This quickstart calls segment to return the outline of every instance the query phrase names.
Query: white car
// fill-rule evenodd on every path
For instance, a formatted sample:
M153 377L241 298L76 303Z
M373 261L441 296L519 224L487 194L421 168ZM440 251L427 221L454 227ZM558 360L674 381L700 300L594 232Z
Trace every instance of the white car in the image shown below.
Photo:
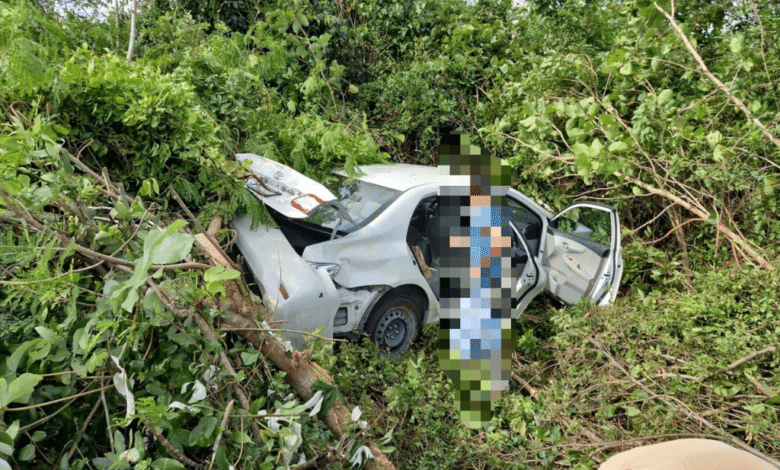
M238 154L239 162L250 161L253 175L246 188L265 204L279 228L274 228L261 224L253 231L250 218L245 215L231 222L237 233L237 244L254 276L275 326L299 350L307 339L306 333L324 327L323 336L356 339L366 332L381 347L396 355L406 352L419 333L423 325L439 322L439 269L441 240L437 234L439 189L442 185L467 184L469 180L444 174L441 168L406 164L369 165L358 168L363 175L350 181L342 171L338 196L323 185L280 163L252 154ZM594 202L576 203L554 217L546 209L512 188L507 197L513 236L513 262L518 263L520 276L513 281L512 314L516 318L543 289L567 305L574 304L586 296L599 305L609 305L616 297L623 269L617 209Z

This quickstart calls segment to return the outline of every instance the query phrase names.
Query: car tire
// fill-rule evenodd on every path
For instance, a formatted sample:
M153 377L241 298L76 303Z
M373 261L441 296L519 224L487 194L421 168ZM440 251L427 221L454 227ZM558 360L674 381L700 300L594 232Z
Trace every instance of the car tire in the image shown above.
M381 299L373 309L368 319L364 330L381 349L389 352L394 355L399 356L407 352L419 334L422 315L421 302L417 297L407 293L391 292Z

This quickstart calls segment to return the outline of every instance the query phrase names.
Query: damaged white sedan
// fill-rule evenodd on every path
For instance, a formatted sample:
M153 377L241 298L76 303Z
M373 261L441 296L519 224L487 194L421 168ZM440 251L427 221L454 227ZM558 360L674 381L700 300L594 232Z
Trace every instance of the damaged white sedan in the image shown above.
M455 183L454 177L443 174L440 168L405 164L360 166L363 175L351 181L344 176L335 194L323 185L280 163L252 154L238 154L239 162L250 161L253 175L246 188L264 203L279 228L262 225L253 230L248 215L231 222L237 233L237 244L256 280L265 305L276 325L298 350L303 347L307 333L323 327L323 336L356 339L366 332L378 345L396 355L406 352L424 325L439 322L439 270L441 241L437 237L439 187ZM513 281L512 315L516 318L543 289L567 305L587 297L599 305L608 305L615 300L623 270L618 215L613 207L591 202L573 204L556 216L512 188L507 197L510 223L513 231L513 262L518 263L520 276Z

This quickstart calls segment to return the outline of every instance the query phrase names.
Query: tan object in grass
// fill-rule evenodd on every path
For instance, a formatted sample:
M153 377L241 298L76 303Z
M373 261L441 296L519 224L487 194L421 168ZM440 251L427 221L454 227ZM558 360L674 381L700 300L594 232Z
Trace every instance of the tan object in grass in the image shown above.
M719 441L707 439L678 439L657 444L642 446L614 455L600 466L598 470L778 470L775 466L758 457Z

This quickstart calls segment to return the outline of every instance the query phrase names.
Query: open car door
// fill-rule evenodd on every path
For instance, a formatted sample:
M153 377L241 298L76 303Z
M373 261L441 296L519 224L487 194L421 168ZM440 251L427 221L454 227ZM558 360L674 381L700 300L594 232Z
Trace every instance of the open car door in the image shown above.
M538 265L536 258L529 249L528 243L517 227L514 222L510 220L509 223L512 229L512 263L513 271L518 273L517 280L513 279L512 294L512 314L513 318L517 318L525 309L528 305L545 287L545 283L541 280L544 276L543 268Z
M620 239L620 229L617 210L613 207L596 203L584 202L570 206L551 220L547 235L545 254L543 262L548 269L548 290L561 301L570 305L578 302L584 297L589 297L595 304L603 306L611 304L616 297L623 269Z

